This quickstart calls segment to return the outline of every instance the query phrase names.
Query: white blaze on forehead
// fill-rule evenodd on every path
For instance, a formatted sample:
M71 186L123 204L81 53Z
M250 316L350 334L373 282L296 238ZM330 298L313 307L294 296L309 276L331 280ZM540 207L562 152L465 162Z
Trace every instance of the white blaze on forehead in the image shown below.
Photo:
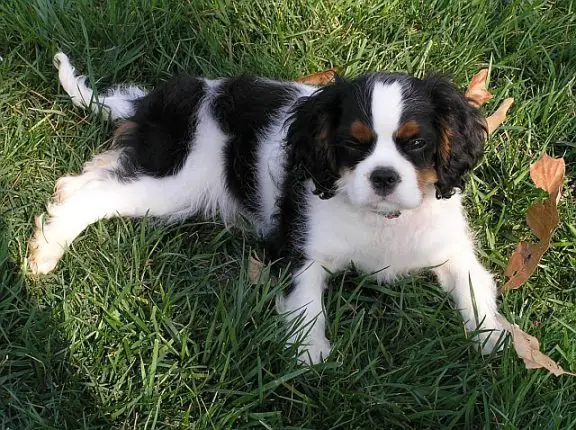
M372 97L372 104L371 108L373 124L373 128L377 136L383 137L392 135L399 127L403 104L402 97L402 86L397 82L386 84L378 82L373 86Z

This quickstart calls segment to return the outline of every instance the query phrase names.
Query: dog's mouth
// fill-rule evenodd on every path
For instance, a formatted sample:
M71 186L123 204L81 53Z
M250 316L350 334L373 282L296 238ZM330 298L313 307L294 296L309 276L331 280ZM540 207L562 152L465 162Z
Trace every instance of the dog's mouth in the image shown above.
M393 211L395 212L390 212L382 215L388 219L394 219L398 218L401 214L401 212L399 211Z
M394 211L379 211L377 210L376 212L377 214L382 216L387 219L394 219L398 218L401 214L402 213L398 210Z

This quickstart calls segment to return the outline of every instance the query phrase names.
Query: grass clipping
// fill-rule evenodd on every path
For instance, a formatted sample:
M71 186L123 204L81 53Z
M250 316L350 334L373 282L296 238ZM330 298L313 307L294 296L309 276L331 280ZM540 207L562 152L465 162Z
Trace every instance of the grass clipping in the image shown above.
M565 164L563 159L555 159L543 154L541 159L530 166L530 175L535 185L549 193L549 197L542 203L535 203L527 210L527 224L540 241L536 243L520 242L510 258L505 274L509 279L501 290L505 291L518 288L525 283L534 272L543 254L549 247L552 235L559 222L557 207L560 197L565 174ZM527 369L543 368L557 376L565 374L575 375L565 371L548 356L541 352L538 339L522 331L518 325L511 323L499 314L498 319L500 323L511 335L514 348L517 354L524 362ZM494 97L486 88L490 70L484 69L475 74L469 84L465 96L472 105L479 108ZM506 120L507 113L513 102L513 98L506 98L491 116L485 117L489 136ZM306 76L297 80L298 82L316 86L332 84L336 78L336 70L331 69L326 71ZM251 281L256 283L260 280L265 266L259 259L251 256L249 261L248 276Z

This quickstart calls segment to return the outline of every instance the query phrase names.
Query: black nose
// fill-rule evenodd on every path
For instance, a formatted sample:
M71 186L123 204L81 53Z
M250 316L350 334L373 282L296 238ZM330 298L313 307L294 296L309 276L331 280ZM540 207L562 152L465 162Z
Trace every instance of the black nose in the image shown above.
M400 181L400 176L394 169L390 168L378 167L370 174L370 180L374 189L378 195L383 196L390 194L394 189Z

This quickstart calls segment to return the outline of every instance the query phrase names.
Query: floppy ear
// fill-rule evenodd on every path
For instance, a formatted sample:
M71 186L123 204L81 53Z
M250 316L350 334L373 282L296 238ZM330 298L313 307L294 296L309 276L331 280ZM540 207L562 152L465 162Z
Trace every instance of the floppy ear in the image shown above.
M445 78L437 76L433 76L424 80L424 85L432 99L435 109L435 124L440 133L440 141L435 160L438 179L436 186L436 192L437 198L450 198L454 193L456 188L463 189L467 174L474 168L481 158L483 150L483 143L487 136L487 126L484 118L480 111L469 104L463 93Z
M302 181L312 179L315 186L314 194L318 195L321 199L328 199L334 196L336 189L336 181L340 178L335 147L331 143L334 137L341 113L342 107L342 88L347 84L345 80L338 77L335 83L320 89L299 103L293 110L289 119L290 124L287 134L286 144L288 148L290 163L298 180Z

